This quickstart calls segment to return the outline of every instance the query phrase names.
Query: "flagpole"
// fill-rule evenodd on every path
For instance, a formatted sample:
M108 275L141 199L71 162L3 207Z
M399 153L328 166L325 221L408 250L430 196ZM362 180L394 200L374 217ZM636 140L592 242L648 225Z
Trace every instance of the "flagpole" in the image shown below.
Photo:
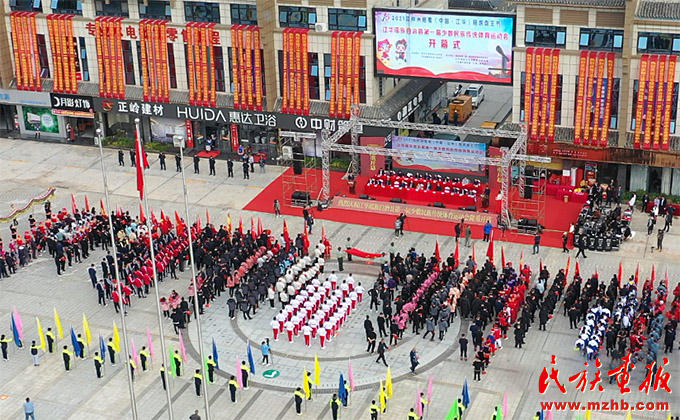
M177 136L179 143L183 192L186 222L188 225L188 243L192 276L194 287L194 312L196 320L196 324L198 339L198 348L201 361L201 373L204 378L207 378L202 334L200 309L197 296L198 286L193 248L192 230L189 221L189 210L187 186L186 181L183 160L184 156L183 152L185 143L181 136ZM208 391L208 381L202 381L206 419L210 420L211 418ZM205 224L208 225L208 220Z
M152 265L154 291L155 295L155 301L157 312L157 317L159 328L161 352L164 366L169 366L167 358L164 333L162 312L160 306L159 285L155 260L155 252L153 244L153 232L151 222L151 216L145 217L145 224L147 228L149 239L150 258ZM166 396L168 408L168 415L170 420L174 419L172 404L172 397L170 391L170 387L166 385ZM150 215L148 203L148 197L146 193L146 186L144 182L143 191L143 203L146 215ZM136 117L135 125L137 141L141 144L140 119ZM142 168L142 179L144 179L144 156L138 153L137 162Z
M109 195L108 185L105 167L102 142L103 138L102 131L98 128L96 132L98 142L102 173L106 205L112 249L113 249L112 255L114 260L114 271L116 278L117 291L122 304L120 314L122 331L124 340L125 362L129 359L129 354L125 316L126 310L123 301L123 294L121 288L121 280L117 257L117 247L113 225L112 214ZM128 384L131 404L131 411L133 420L138 420L135 391L133 384L131 369L125 369L127 373Z

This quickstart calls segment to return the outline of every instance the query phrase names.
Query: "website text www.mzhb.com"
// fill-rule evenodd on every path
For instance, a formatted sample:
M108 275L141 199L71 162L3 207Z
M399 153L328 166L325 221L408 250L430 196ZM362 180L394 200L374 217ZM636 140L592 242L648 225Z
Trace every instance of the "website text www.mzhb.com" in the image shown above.
M582 402L541 402L541 408L544 410L567 411L581 410L602 411L663 411L661 412L669 411L669 402L640 402L630 403L622 399L617 401L613 399L609 401L580 403Z

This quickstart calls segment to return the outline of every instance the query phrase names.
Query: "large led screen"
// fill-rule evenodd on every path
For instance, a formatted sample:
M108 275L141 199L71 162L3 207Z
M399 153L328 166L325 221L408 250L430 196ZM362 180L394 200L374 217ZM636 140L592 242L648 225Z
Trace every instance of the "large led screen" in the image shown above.
M387 9L374 9L375 49L376 75L381 76L438 78L461 81L470 81L512 85L512 50L514 42L514 16L501 14L483 14L401 10Z

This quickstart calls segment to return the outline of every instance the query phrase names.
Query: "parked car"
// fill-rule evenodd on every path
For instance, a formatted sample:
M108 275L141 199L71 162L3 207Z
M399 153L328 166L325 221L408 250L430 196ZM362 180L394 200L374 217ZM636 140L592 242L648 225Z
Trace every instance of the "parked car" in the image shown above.
M478 107L484 99L485 90L483 85L479 84L472 84L468 86L464 94L472 97L472 104L474 108Z

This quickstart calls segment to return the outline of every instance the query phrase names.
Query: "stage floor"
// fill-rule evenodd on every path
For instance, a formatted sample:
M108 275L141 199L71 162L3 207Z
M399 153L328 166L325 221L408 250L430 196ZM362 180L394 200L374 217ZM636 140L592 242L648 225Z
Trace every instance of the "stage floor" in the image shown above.
M498 214L492 211L491 205L488 213L464 211L456 209L430 207L429 203L411 202L407 204L391 203L388 198L378 197L374 200L359 199L368 178L358 176L354 195L350 193L343 172L331 171L331 195L333 202L329 209L321 211L314 209L314 218L376 227L393 228L396 216L403 211L407 215L406 230L439 235L454 236L454 225L463 217L471 226L473 239L481 239L483 235L482 226L489 219L495 226ZM545 229L542 235L541 246L561 247L562 232L568 229L571 222L575 220L581 208L580 203L566 203L549 195L546 199ZM292 207L282 198L283 190L283 177L291 175L292 169L288 168L282 175L278 177L243 208L247 210L273 213L273 200L278 199L281 203L282 214L301 217L303 210L299 207ZM495 238L511 242L529 244L533 243L533 236L512 231L507 231L503 234L495 229ZM304 169L318 172L319 188L321 188L321 175L318 169ZM318 191L309 191L312 197L318 197ZM498 193L492 191L492 197Z

